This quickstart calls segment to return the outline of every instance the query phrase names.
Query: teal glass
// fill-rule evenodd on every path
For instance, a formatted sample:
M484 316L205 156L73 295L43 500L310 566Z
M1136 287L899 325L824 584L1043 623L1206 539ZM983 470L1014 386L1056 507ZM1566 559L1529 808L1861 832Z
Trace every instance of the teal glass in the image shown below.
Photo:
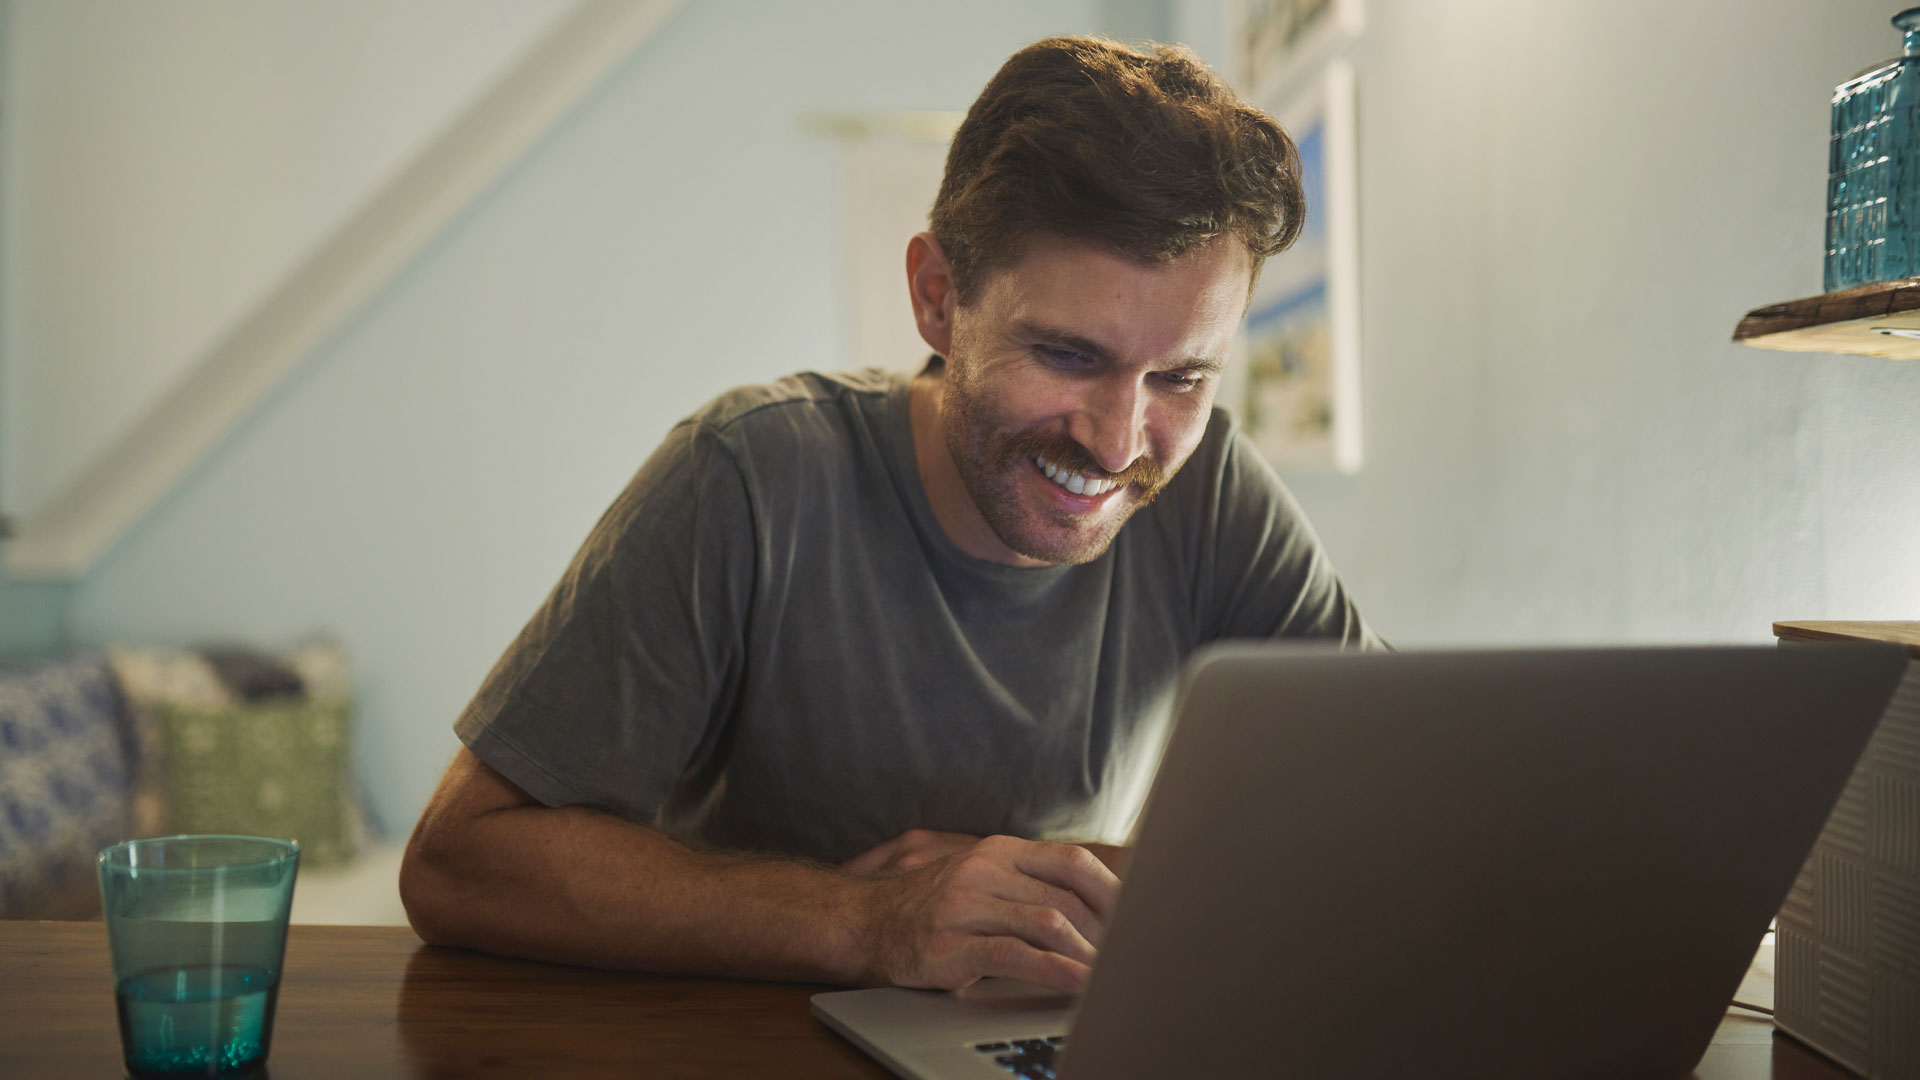
M1920 275L1920 135L1920 6L1901 11L1891 22L1905 34L1904 55L1871 67L1835 88L1832 105L1824 284L1827 292Z
M240 1076L263 1066L270 1046L299 850L294 842L259 837L202 835L133 840L101 851L98 866L126 1070L135 1079Z

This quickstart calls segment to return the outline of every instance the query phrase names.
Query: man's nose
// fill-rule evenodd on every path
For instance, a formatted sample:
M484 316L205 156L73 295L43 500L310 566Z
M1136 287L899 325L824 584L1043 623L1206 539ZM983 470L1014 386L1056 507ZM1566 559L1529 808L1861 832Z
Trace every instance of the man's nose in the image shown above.
M1069 435L1094 456L1100 467L1110 474L1123 471L1147 450L1146 427L1147 393L1138 380L1131 378L1105 379L1091 389L1074 415Z

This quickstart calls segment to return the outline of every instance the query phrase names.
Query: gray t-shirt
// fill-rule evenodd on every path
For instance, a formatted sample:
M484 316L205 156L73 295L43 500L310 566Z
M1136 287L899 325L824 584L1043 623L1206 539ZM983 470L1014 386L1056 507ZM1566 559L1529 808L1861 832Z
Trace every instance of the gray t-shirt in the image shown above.
M477 756L545 804L597 807L700 847L776 852L839 862L912 828L1087 841L1124 841L1163 745L1179 667L1196 646L1220 638L1299 636L1377 647L1295 503L1225 411L1214 410L1201 445L1156 501L1136 513L1103 556L1087 565L1016 569L965 555L938 526L918 475L909 418L907 375L874 372L804 375L729 392L674 428L600 521L554 591L492 671L454 729Z

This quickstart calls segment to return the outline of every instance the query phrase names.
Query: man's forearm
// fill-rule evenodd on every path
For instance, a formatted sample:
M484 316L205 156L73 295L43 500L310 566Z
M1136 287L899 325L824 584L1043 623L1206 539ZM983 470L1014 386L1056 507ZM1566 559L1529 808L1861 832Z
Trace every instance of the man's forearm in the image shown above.
M848 983L870 981L864 922L867 882L837 869L791 860L694 852L652 829L583 807L557 809L532 805L489 811L453 829L415 838L402 876L403 898L416 928L429 942L586 966Z

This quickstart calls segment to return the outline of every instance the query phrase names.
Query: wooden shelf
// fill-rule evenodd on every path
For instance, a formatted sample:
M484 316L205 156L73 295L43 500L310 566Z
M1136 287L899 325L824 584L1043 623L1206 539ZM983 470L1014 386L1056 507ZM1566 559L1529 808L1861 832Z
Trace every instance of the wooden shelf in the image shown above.
M1851 622L1847 621L1798 621L1774 623L1774 633L1781 639L1805 641L1853 641L1894 643L1906 646L1916 658L1920 658L1920 621Z
M1920 359L1920 339L1875 332L1881 329L1898 329L1920 334L1920 277L1874 284L1758 308L1744 316L1733 334L1733 341L1751 346L1782 351L1854 354L1897 359Z

